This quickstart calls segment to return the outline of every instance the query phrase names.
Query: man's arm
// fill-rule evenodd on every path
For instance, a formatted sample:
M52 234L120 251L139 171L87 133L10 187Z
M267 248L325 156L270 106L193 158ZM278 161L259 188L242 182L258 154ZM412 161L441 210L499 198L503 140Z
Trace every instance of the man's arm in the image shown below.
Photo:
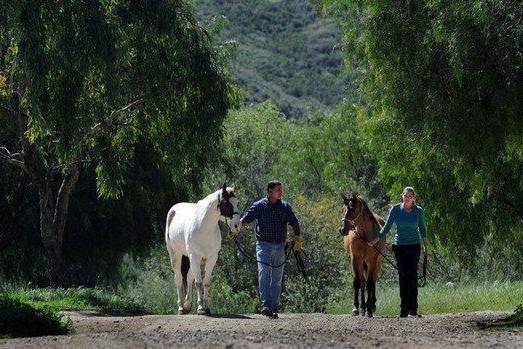
M256 217L257 207L256 203L253 203L250 208L246 211L244 215L241 219L240 222L240 226L239 228L241 229L249 225Z
M291 226L293 230L294 234L293 240L294 242L293 248L295 252L300 252L302 247L302 243L303 237L302 237L299 223L290 205L288 207L288 222Z
M300 236L301 234L300 226L299 225L298 221L297 221L293 223L291 223L292 230L293 228L294 236Z

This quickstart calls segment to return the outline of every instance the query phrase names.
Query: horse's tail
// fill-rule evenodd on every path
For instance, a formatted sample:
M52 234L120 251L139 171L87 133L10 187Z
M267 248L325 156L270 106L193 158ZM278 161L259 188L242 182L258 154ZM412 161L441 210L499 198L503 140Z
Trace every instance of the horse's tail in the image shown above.
M182 256L181 267L181 271L183 283L184 290L187 291L187 277L190 267L190 261L188 257L184 255Z
M166 223L166 238L172 221L172 220L174 217L176 213L177 212L173 209L171 209L168 213Z

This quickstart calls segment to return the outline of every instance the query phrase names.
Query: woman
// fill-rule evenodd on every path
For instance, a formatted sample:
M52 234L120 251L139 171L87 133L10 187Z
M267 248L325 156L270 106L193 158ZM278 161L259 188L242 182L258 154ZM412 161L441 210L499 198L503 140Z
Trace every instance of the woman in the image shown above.
M403 203L392 206L389 211L387 219L377 238L368 244L372 246L380 240L384 240L387 234L395 221L397 229L392 247L396 259L399 272L399 278L401 305L400 317L406 317L407 315L418 316L417 287L417 270L420 257L420 243L423 241L425 255L428 251L428 244L425 219L423 209L419 206L415 204L416 194L412 187L405 187L402 194Z

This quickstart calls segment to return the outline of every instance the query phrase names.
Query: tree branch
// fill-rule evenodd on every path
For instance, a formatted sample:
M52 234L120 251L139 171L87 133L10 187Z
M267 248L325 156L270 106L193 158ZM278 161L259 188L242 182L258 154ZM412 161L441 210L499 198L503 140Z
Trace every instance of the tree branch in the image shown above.
M124 112L128 110L134 106L138 104L143 102L143 97L141 97L136 100L132 102L126 106L117 110L112 111L109 118L110 123L112 123L113 120L116 115L120 113Z
M6 147L0 147L0 159L1 159L8 163L16 166L22 168L27 173L27 169L25 165L24 161L20 160L15 157L18 157L22 155L19 153L12 154Z
M101 133L104 127L112 126L115 125L115 120L114 120L117 115L130 109L134 106L143 102L144 101L143 97L139 97L139 98L135 100L127 105L119 109L112 111L107 121L102 121L96 124L91 128L90 132L87 132L84 137L80 141L80 149L91 139ZM116 125L123 126L127 126L127 123L119 123Z

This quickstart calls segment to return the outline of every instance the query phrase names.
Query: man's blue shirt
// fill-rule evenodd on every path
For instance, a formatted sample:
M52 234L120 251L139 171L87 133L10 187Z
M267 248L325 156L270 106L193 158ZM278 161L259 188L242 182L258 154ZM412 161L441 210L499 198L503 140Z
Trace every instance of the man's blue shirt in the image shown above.
M279 200L273 204L270 204L268 198L264 198L252 204L252 205L243 216L243 220L247 223L249 223L256 219L256 236L257 240L269 242L282 242L286 241L287 233L287 224L296 225L298 221L290 205L285 201Z

